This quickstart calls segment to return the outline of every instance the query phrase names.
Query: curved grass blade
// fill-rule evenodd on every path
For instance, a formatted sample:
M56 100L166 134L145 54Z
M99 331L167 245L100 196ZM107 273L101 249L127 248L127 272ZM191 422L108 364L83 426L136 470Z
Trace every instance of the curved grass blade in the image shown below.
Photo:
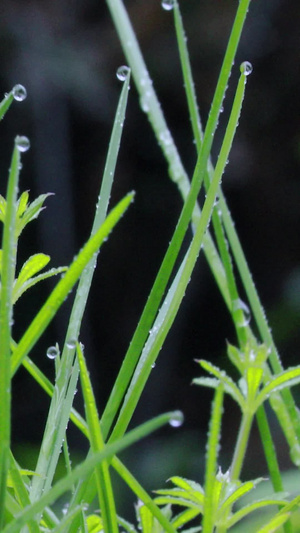
M167 532L171 533L175 533L174 528L169 523L149 495L117 457L114 457L111 461L112 466L134 493L138 499L142 501L150 510ZM40 385L50 397L53 395L54 387L53 385L33 362L27 357L23 361L23 365L32 376ZM88 428L86 422L76 410L72 407L70 418L79 430L88 438ZM82 497L84 498L78 498L88 503L90 503L88 498ZM91 499L95 499L93 495ZM70 507L70 513L71 511L71 505ZM78 507L74 507L76 510Z
M69 384L69 378L73 366L75 345L78 337L96 263L96 253L90 258L81 275L73 306L66 336L65 344L63 349L59 373L57 377L56 384L61 393L61 397L74 397L76 385L76 380ZM104 224L111 191L123 127L127 101L130 77L128 73L124 82L117 109L113 128L102 182L92 230L92 238ZM47 485L51 486L52 480L56 467L65 431L70 415L65 403L63 409L58 407L54 397L49 412L47 428L45 432L38 463L38 469L43 479L47 479ZM35 498L39 497L43 488L42 483L34 482ZM81 430L87 434L86 422L81 421ZM56 427L56 431L53 436L52 427ZM72 401L69 405L71 410Z
M161 427L167 424L173 419L178 416L178 411L163 414L141 425L128 433L121 439L105 447L105 449L89 457L74 469L71 474L66 476L55 484L50 490L43 494L39 500L22 510L23 511L14 517L14 521L3 528L2 533L19 533L22 527L35 517L38 514L42 513L44 509L72 487L77 482L83 479L91 473L97 465L115 455Z
M93 256L98 252L99 248L126 210L133 199L133 192L124 197L110 213L95 235L90 238L68 269L64 276L58 283L48 298L46 302L34 319L19 342L12 356L12 374L14 374L22 362L23 359L29 352L36 343L62 304L84 269Z

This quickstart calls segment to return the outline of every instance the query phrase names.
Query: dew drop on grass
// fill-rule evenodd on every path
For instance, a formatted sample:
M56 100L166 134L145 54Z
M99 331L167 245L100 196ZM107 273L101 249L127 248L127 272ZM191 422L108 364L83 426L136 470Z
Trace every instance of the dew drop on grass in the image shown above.
M170 426L175 427L179 427L183 424L184 420L184 416L182 412L180 411L175 411L173 414L173 415L169 422Z
M130 71L130 68L124 64L117 69L116 75L119 80L123 82L124 81L125 81Z
M12 90L13 96L16 101L21 101L25 100L27 96L27 92L26 89L23 85L19 84L18 84L14 86Z
M58 350L56 346L50 346L47 350L46 354L49 359L54 359L56 358L58 354Z
M246 76L247 76L251 74L253 70L252 64L248 61L244 61L240 66L240 72Z
M163 9L167 11L171 11L174 7L174 0L162 0L162 2L161 4Z
M74 349L76 345L76 339L71 339L73 338L69 339L68 339L66 343L66 344L69 349Z
M17 136L15 140L16 146L20 152L26 152L30 147L30 143L29 139L25 136Z

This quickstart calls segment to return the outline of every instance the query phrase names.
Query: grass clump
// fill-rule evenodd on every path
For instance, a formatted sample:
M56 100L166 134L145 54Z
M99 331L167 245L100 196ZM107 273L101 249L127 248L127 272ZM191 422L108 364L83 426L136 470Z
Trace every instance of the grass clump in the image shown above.
M299 414L290 389L300 382L300 366L284 369L281 363L221 188L221 182L237 129L248 79L253 67L247 60L242 63L229 117L215 166L211 162L211 153L221 111L240 38L251 0L240 0L237 9L206 126L202 127L178 0L163 0L163 8L174 13L174 22L190 119L197 153L197 161L190 181L165 119L122 0L106 0L129 65L118 68L117 76L123 83L108 150L91 236L70 265L41 272L50 261L50 257L41 253L33 254L20 268L18 264L19 239L26 226L40 215L48 195L42 195L29 204L29 192L18 193L21 160L29 145L27 137L17 136L14 143L6 197L0 197L0 219L4 226L0 259L1 289L0 314L0 526L3 533L26 532L94 532L116 533L120 531L152 533L183 531L187 532L224 533L255 512L265 508L274 510L269 517L263 515L253 531L297 531L294 516L300 502L300 495L291 499L284 489L265 406L269 402L283 430L295 465L300 465L300 431ZM99 250L132 202L134 194L130 192L107 214L123 127L131 76L139 93L142 110L146 113L168 165L170 177L182 194L183 206L172 237L103 412L98 414L93 388L93 376L89 376L80 330ZM228 344L226 354L240 376L237 381L209 361L199 360L199 365L209 376L195 377L194 384L215 389L212 405L203 484L174 475L169 479L173 487L160 489L151 497L119 458L119 453L164 425L181 426L183 415L179 410L163 414L127 431L154 364L176 317L202 248L230 315L236 332L236 345ZM22 364L51 399L36 466L32 472L16 462L11 448L11 381ZM77 288L62 351L55 343L48 351L48 357L55 360L55 382L51 383L31 359L31 352L75 284ZM242 474L251 428L256 417L271 480L270 494L239 505L241 499L265 481L262 477L244 481ZM15 339L13 331L14 305L24 292L44 279L58 274L62 276L19 340ZM223 473L219 450L223 420L224 394L230 395L240 408L241 420L229 469ZM139 501L136 507L137 524L133 525L119 515L111 473L113 468ZM66 429L70 420L88 440L89 451L85 459L73 468ZM26 98L26 90L18 84L0 103L1 119L14 101ZM85 405L85 418L74 409L73 401L79 380ZM62 449L67 473L57 481L53 482ZM180 252L189 227L193 229L187 250L179 262ZM56 502L63 495L69 502L62 513L57 510ZM247 305L239 294L240 279L248 300ZM205 189L205 199L200 206L199 192ZM248 318L251 312L257 335ZM94 511L94 500L99 511Z

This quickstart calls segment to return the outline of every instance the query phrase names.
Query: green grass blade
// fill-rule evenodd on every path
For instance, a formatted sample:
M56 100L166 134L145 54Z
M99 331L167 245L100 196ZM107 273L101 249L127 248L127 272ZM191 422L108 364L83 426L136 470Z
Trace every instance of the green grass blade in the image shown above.
M94 236L90 238L73 262L62 279L61 279L48 298L44 305L33 320L18 344L12 356L12 374L14 374L22 362L23 359L29 352L36 343L62 304L84 269L95 253L97 253L101 245L128 207L133 198L133 194L131 193L124 197L110 213L104 222Z
M0 120L3 119L4 116L10 107L14 100L13 90L11 91L10 91L0 103Z
M30 358L26 357L22 363L24 367L35 380L48 395L52 397L54 390L54 385L50 381ZM88 436L88 431L86 422L80 414L73 408L72 409L70 415L70 419L87 438Z
M32 481L30 493L31 502L38 500L42 494L50 489L57 464L56 457L61 452L61 445L64 438L74 397L74 390L77 384L79 371L78 361L76 359L70 373L71 377L67 381L66 386L64 386L56 380L56 382L50 408L48 414L46 425L41 445L36 467L36 472L38 475ZM61 363L56 361L57 375L59 375Z
M11 354L10 343L13 314L13 286L15 275L17 242L16 235L16 222L17 198L19 171L21 159L18 147L18 136L15 141L15 146L13 151L7 189L6 208L2 241L1 295L0 306L0 528L3 521L3 514L5 506L6 483L9 461L11 423L10 419L11 401Z
M176 34L185 90L189 112L194 138L198 151L200 150L203 138L201 119L199 114L192 73L184 30L178 3L177 0L174 4L174 14ZM226 275L225 281L221 276L216 277L213 267L215 262L209 261L212 272L220 288L220 281L222 284L221 292L223 295L228 292L231 302L225 301L231 311L231 303L239 298L234 278L232 264L222 228L220 217L218 212L218 208L215 208L213 213L212 220L218 246L222 260ZM245 343L247 339L245 328L241 328L237 327L237 332L241 342ZM234 322L238 324L243 322L243 316L238 316ZM209 163L210 176L212 177L213 173L213 166ZM207 173L206 180L207 185L210 180ZM235 314L242 315L242 311L240 310Z
M123 397L148 334L151 328L162 298L194 209L198 195L206 169L210 152L232 65L250 0L241 0L235 20L221 71L199 155L190 189L186 192L184 205L179 221L140 320L103 415L102 420L104 435L107 435ZM168 130L157 99L147 70L142 57L132 28L123 4L118 0L107 0L115 24L132 71L135 82L142 98L146 93L149 100L148 115L169 164L171 178L178 175L178 156L175 146ZM167 149L161 141L167 137ZM179 176L183 175L181 166L179 170ZM173 171L175 165L177 170Z
M22 527L31 520L38 514L42 513L44 509L72 487L77 482L83 479L91 473L98 464L112 457L116 454L140 440L164 425L168 424L174 417L178 417L178 412L170 412L159 416L141 425L128 433L120 440L106 446L104 450L89 457L74 469L72 473L68 475L59 481L48 491L42 495L40 499L26 508L20 513L14 517L14 521L3 528L2 533L19 533Z
M30 505L30 501L27 489L23 480L23 476L21 474L12 454L10 454L10 464L9 473L12 484L12 487L14 491L18 501L23 508ZM36 521L33 520L28 523L29 533L40 533L39 527Z
M105 445L102 435L95 399L85 360L81 347L77 342L77 352L80 368L80 376L85 406L86 418L89 430L89 437L92 453L96 453L104 449ZM118 526L113 491L110 477L108 461L104 461L95 467L95 473L97 490L104 530L105 533L118 533Z
M205 232L209 223L221 179L228 157L238 122L245 91L246 75L242 72L238 85L231 113L213 178L203 207L202 214L190 247L172 285L168 295L155 322L136 369L112 434L111 439L119 437L124 433L127 427L143 389L151 371L152 366L173 323L184 295L201 248ZM151 295L155 294L155 284L143 313L147 321L146 309L152 310L149 303ZM118 382L124 387L121 381L122 373L122 368L115 386L116 394L122 395L117 386ZM133 340L131 346L137 350L137 346ZM106 412L104 411L103 419L105 428L105 416ZM133 351L129 349L126 356Z
M59 396L53 397L51 404L46 428L37 467L43 481L34 479L32 497L34 499L39 498L42 491L51 486L52 480L56 467L69 416L73 417L72 410L72 400L74 396L77 383L76 378L69 382L69 376L75 377L75 370L73 366L75 343L79 333L82 319L86 304L96 263L96 253L90 255L89 259L81 275L72 310L61 360L60 367L56 382L56 387L60 392ZM91 240L98 233L106 222L105 220L121 137L127 101L129 84L129 74L124 83L121 93L109 146L108 154L93 226ZM86 423L81 419L81 429L87 434ZM57 401L65 397L62 405ZM120 210L119 216L123 215ZM56 428L55 433L52 428ZM41 379L41 373L38 378Z
M51 530L51 533L65 533L67 532L70 525L82 512L83 505L79 506L78 506L71 511L67 513L67 514L54 529Z
M184 86L193 133L194 138L197 149L200 150L203 137L202 125L198 107L195 89L187 46L187 41L184 30L180 11L178 1L174 1L174 18L178 49L184 82Z
M117 457L114 457L111 462L112 466L130 488L135 493L136 497L145 503L159 522L165 529L168 533L175 533L175 529L172 527L147 493L133 476ZM28 357L23 360L23 365L51 398L55 387L52 384L34 363L28 358ZM88 430L86 422L74 409L72 409L70 418L73 422L84 435L88 437ZM87 500L89 498L81 498L87 503L92 503ZM74 508L75 517L78 507ZM93 496L91 500L95 497Z

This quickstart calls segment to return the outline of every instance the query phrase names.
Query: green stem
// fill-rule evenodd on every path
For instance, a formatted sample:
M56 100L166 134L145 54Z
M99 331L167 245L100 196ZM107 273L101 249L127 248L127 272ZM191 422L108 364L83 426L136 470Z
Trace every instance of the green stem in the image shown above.
M217 469L218 451L220 437L224 391L223 385L221 383L216 390L211 416L209 436L207 446L207 453L205 473L205 492L204 507L202 528L204 533L212 533L214 528L215 514L214 498L215 478Z
M236 444L233 458L230 470L230 476L232 481L239 479L245 456L249 439L253 418L253 414L248 412L244 412L242 417L242 421L240 427L238 437Z
M17 200L18 183L20 163L20 152L17 145L16 138L12 159L7 190L6 207L2 244L1 298L0 307L0 529L3 523L5 504L7 476L9 462L11 421L11 356L10 341L13 316L13 286L15 274L17 242L16 233L16 222Z

